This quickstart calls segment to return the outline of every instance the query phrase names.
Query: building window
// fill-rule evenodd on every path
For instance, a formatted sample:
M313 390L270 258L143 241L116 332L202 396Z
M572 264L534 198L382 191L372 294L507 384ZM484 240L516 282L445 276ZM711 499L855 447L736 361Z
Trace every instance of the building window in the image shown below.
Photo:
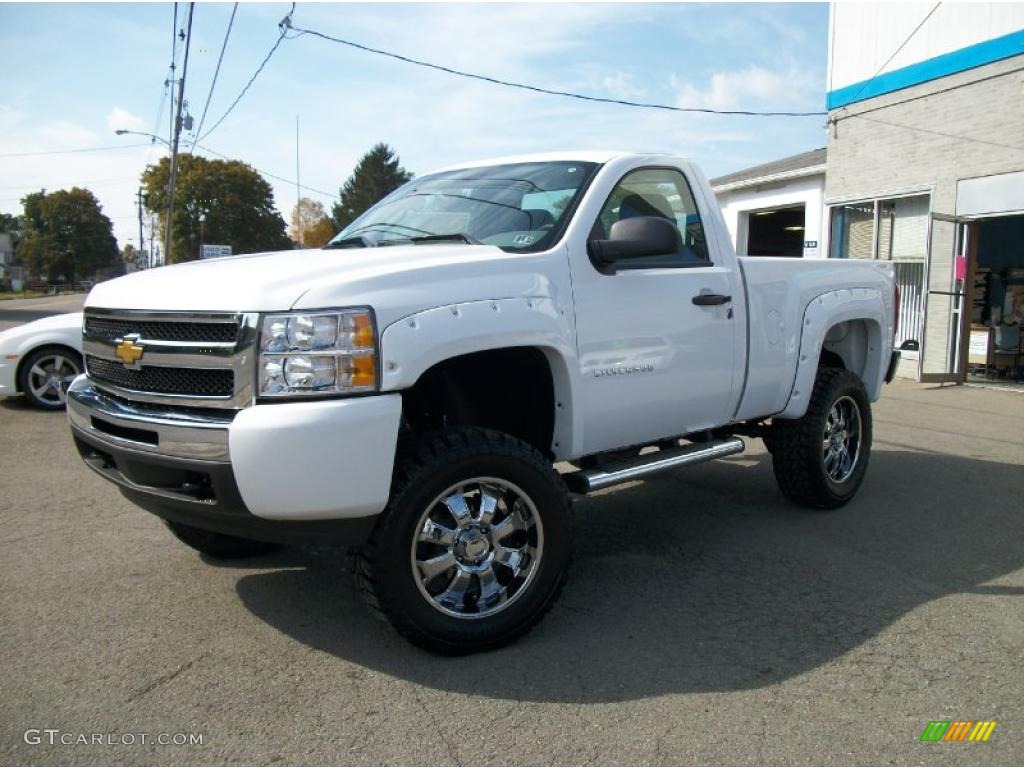
M924 265L927 253L930 200L929 194L880 199L852 204L832 206L830 210L831 232L830 257L835 258L878 259L894 262L895 275L901 298L900 322L896 332L896 344L910 351L918 348L923 322Z
M923 261L926 255L930 199L927 194L832 206L830 210L831 230L830 257L837 258L879 259L894 261Z
M831 207L831 243L830 254L832 258L847 258L870 259L873 255L873 238L875 207L874 202L837 206Z

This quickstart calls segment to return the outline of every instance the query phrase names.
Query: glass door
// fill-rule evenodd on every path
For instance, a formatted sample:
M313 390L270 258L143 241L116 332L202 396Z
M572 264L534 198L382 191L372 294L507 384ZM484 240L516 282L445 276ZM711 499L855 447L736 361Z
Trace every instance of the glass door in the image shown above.
M963 222L952 216L933 213L930 217L929 239L924 278L925 292L923 329L919 358L918 381L933 383L962 381L964 377L961 356L961 342L966 305L965 300L965 281L956 273L957 258L965 258L967 251L967 228Z

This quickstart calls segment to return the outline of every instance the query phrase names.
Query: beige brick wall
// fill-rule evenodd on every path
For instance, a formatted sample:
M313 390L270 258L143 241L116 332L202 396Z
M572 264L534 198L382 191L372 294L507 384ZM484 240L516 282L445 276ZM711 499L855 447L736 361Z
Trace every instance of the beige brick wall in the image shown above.
M960 179L1024 169L1024 55L1012 58L831 111L827 146L826 201L830 203L878 197L932 187L932 211L951 214L955 212L956 182Z

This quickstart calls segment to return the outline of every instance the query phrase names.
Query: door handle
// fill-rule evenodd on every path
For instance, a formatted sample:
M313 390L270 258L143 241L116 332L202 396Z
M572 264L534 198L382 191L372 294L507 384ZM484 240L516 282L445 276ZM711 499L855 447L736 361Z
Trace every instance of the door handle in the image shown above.
M717 306L731 302L732 299L730 295L707 293L702 293L692 297L692 303L698 306Z

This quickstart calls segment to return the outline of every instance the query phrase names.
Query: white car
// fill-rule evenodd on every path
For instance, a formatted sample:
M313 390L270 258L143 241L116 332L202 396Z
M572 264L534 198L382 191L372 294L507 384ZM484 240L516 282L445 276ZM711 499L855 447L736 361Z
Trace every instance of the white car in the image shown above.
M45 409L56 410L65 408L67 390L71 383L84 369L81 353L83 313L77 312L43 318L0 332L0 397L22 394L30 404Z

